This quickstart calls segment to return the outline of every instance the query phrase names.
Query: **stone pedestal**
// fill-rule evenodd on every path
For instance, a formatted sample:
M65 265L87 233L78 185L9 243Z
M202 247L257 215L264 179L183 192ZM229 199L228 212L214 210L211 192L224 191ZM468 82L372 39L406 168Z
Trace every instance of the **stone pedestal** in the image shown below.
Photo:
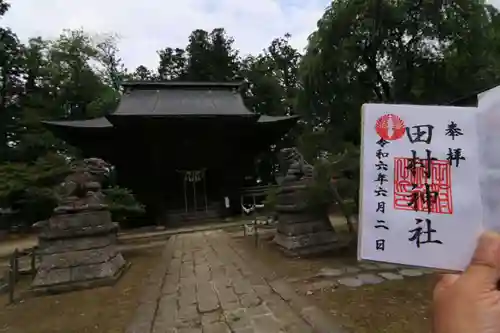
M278 224L277 231L274 241L285 254L291 256L306 256L315 255L333 250L338 247L338 239L335 232L328 219L327 212L311 212L306 205L306 193L308 184L312 181L312 168L304 172L301 168L300 164L294 162L291 166L277 194L277 201L276 210L278 214Z
M94 207L82 207L71 209L58 208L52 217L41 226L41 232L39 236L39 248L37 253L40 257L40 263L31 289L35 292L44 292L55 293L112 284L119 278L126 268L127 264L122 255L117 249L117 225L111 221L110 212L101 204Z

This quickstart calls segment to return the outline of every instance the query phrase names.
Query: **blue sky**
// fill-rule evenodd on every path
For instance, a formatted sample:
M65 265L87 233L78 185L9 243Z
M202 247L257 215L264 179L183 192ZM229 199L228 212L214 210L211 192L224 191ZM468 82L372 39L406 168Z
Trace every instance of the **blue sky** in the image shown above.
M305 47L308 35L315 29L317 21L330 1L322 0L154 0L7 0L13 5L2 21L2 25L11 27L23 41L30 37L40 35L47 38L57 37L64 28L82 28L91 33L117 33L120 37L120 55L128 68L132 69L142 64L155 69L158 62L156 51L167 46L182 47L186 45L188 36L191 31L198 28L209 30L218 27L224 27L230 35L235 38L235 46L243 53L257 53L269 45L271 40L288 32L292 34L292 44L301 50ZM491 0L490 2L500 4L500 0Z

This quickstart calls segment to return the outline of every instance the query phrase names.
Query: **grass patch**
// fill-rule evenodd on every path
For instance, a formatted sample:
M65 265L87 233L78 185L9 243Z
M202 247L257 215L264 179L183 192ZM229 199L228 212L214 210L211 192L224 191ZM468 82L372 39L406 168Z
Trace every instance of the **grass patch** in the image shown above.
M123 252L124 257L133 264L125 274L114 286L78 291L64 294L29 298L18 302L13 305L7 305L7 295L0 296L0 332L19 333L85 333L89 332L100 333L119 333L124 332L133 315L138 304L144 280L157 265L161 257L162 247L129 250ZM30 282L30 277L25 277L16 286L17 290L28 289Z

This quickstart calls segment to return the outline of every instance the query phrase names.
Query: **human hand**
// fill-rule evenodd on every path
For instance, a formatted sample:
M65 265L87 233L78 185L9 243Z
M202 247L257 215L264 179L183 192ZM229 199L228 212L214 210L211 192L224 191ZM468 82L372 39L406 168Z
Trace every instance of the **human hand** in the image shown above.
M462 274L445 274L434 288L433 333L500 333L500 292L497 288L497 283L500 278L500 233L486 232L481 236L470 264Z

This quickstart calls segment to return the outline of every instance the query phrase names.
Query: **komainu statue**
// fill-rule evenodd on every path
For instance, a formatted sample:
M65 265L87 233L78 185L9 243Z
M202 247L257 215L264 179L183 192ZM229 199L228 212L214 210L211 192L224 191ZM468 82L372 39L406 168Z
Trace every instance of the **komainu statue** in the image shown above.
M283 177L278 181L279 187L277 194L277 198L276 211L278 215L278 224L277 233L274 239L275 243L282 249L285 254L293 256L304 256L318 254L335 249L338 245L338 240L333 228L329 222L327 210L321 211L315 211L309 208L308 204L307 195L308 186L312 185L315 173L314 168L311 164L307 163L303 157L296 148L287 148L281 150L281 169L286 171Z
M103 160L96 158L89 158L79 162L73 163L71 167L71 174L68 175L60 186L58 196L61 205L55 210L59 211L81 209L86 207L105 208L104 200L104 196L101 191L101 183L108 177L111 166Z
M37 254L40 258L40 263L32 287L35 291L50 292L61 292L113 283L122 273L127 265L122 255L117 249L116 243L117 233L117 224L113 223L101 189L101 184L109 174L110 166L101 159L91 158L71 164L71 172L58 189L59 203L50 219L36 224L40 229L38 250Z

